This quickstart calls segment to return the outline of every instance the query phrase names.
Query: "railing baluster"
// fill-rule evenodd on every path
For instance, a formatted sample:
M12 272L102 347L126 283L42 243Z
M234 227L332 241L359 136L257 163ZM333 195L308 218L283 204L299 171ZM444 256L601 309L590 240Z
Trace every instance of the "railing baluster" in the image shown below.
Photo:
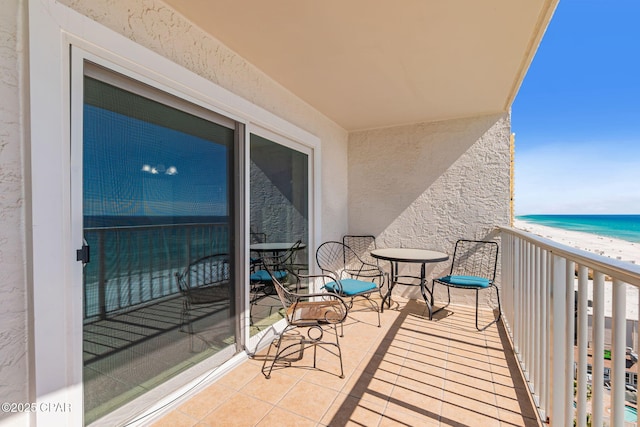
M611 396L612 394L611 413L611 425L616 426L624 424L625 394L626 390L625 385L626 353L625 349L626 329L626 287L624 283L619 280L613 280L612 345Z
M565 324L566 296L565 288L566 284L565 279L566 261L556 255L551 254L551 287L550 311L551 317L550 339L551 346L548 353L551 357L551 380L554 386L549 388L550 396L550 417L553 424L562 425L568 425L565 421L565 389L564 362L566 357L565 352L566 328Z
M550 403L549 388L551 383L550 379L550 361L552 349L550 339L550 333L552 325L551 320L552 307L550 303L551 293L550 283L551 283L549 275L551 270L551 255L545 250L542 252L540 280L541 286L541 302L544 308L544 326L541 332L541 337L540 346L542 355L541 378L539 386L540 401L540 405L543 411L544 420L550 416Z
M571 403L573 402L573 369L575 356L574 352L575 334L575 263L567 258L566 263L565 280L564 284L565 292L565 320L566 328L565 351L566 359L564 363L565 383L565 395L563 398L563 403L565 407L565 425L572 425L573 415L573 407Z
M603 418L604 412L603 408L604 390L604 380L603 376L604 368L604 348L605 316L604 293L604 275L597 271L593 271L593 315L592 326L593 330L592 381L592 425L600 427L603 423Z
M104 230L99 230L98 235L99 240L98 247L99 265L98 280L98 315L101 320L106 318L106 262L105 258L106 254L105 249L105 234Z
M578 354L576 379L577 383L576 398L577 403L576 405L577 409L576 413L577 427L587 427L587 370L588 356L587 352L588 342L588 270L586 266L579 266L578 287L578 317L577 321L578 337Z

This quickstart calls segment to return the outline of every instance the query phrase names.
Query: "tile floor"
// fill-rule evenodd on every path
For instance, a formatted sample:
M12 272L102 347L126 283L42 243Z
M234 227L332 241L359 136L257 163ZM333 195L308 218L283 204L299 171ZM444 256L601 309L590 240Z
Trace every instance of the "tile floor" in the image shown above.
M274 369L270 379L265 379L261 372L265 350L157 420L153 426L391 426L540 426L526 391L502 324L494 325L483 332L475 331L473 307L455 307L442 311L431 321L426 318L424 303L412 301L401 301L382 314L382 327L378 328L374 312L354 312L345 327L344 336L340 341L343 354L345 378L339 379L339 365L337 357L323 351L318 353L318 370L311 367L313 351L306 351L301 360L286 368ZM489 320L492 312L482 314L484 320Z

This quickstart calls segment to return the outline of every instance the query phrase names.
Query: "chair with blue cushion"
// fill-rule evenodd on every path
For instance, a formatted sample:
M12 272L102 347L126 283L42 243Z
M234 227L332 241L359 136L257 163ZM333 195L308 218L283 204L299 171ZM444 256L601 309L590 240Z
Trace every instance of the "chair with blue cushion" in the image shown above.
M372 299L372 295L379 292L381 284L376 283L375 278L384 277L384 273L377 265L366 263L348 246L341 242L335 241L328 241L319 246L316 252L316 259L318 266L325 278L323 288L330 292L335 293L346 299L350 300L350 309L353 305L354 298L364 298L377 313L378 319L378 327L380 327L380 311L378 303ZM369 272L363 276L359 276L358 271ZM375 275L370 274L374 269L380 273Z
M270 254L264 254L259 261L259 267L254 270L250 275L250 324L254 324L252 315L253 307L257 302L267 297L276 295L275 289L272 277L274 277L282 283L286 283L289 272L287 268L302 244L300 239L285 252Z
M462 239L456 242L450 274L433 280L431 296L433 306L433 292L436 284L447 286L448 303L432 312L434 314L447 307L450 303L450 288L469 289L476 291L476 329L482 331L499 320L501 316L499 290L495 283L498 253L498 243L490 241L466 240ZM490 290L495 287L498 306L498 315L493 321L481 328L478 324L478 316L479 294L481 290Z
M385 275L379 267L379 261L370 255L370 251L377 248L374 235L344 235L342 241L346 247L352 249L346 251L344 255L348 273L361 279L368 277L378 281L381 288L385 281ZM357 255L358 259L352 259L353 252ZM358 261L362 261L366 264L364 266ZM348 270L353 267L353 271Z
M250 244L261 243L267 243L267 237L266 233L260 232L250 232ZM256 269L260 267L261 258L260 254L256 253L252 253L250 257L250 262L251 272L253 273Z

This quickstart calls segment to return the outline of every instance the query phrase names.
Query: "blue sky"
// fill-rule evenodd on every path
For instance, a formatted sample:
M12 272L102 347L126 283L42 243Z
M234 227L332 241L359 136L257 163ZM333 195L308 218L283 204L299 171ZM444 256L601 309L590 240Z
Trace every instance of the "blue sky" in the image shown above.
M515 201L516 215L552 213L640 213L640 0L561 0L512 107L512 130L516 135Z

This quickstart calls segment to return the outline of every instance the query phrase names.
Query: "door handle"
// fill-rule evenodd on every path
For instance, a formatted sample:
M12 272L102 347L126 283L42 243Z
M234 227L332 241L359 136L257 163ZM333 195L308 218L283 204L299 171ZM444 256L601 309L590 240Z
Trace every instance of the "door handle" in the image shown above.
M84 264L86 264L90 262L90 247L87 243L85 239L81 248L80 250L79 248L76 252L77 261L81 262Z

